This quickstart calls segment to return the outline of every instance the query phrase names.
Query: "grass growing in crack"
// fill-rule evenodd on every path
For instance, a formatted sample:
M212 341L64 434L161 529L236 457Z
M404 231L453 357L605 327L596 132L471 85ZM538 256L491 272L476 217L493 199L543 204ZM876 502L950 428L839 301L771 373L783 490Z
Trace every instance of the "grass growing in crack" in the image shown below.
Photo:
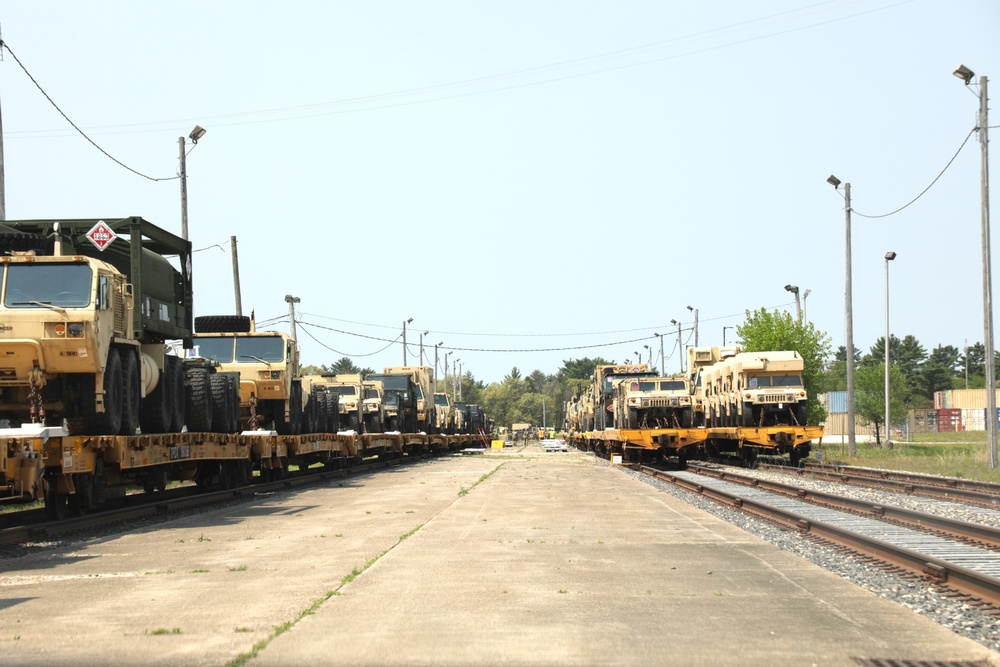
M227 667L241 667L251 660L257 657L272 641L292 628L305 617L314 613L329 599L340 594L339 589L353 581L362 573L373 565L393 548L420 530L424 524L420 524L400 537L397 543L366 562L363 567L355 566L350 574L344 576L341 581L340 587L336 590L327 591L324 595L316 599L310 606L299 613L294 620L288 621L275 627L271 634L265 639L255 643L249 651L238 655L227 663Z
M240 572L245 571L248 569L247 565L240 565L238 566L231 566L227 568L228 571L233 572Z
M506 464L506 462L500 464L491 471L482 476L473 484L467 490L463 485L458 494L459 498L466 495L473 489L480 484L485 481Z
M169 634L177 635L181 634L181 629L176 627L171 629L162 628L158 628L154 630L145 632L146 634L153 635L171 635Z

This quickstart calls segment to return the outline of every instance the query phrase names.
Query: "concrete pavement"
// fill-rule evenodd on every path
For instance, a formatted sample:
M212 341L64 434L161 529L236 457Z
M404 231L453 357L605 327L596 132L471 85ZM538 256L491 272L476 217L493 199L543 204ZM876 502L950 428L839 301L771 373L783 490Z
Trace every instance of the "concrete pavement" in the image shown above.
M523 450L444 458L411 467L343 480L161 524L142 531L0 562L0 657L11 665L248 665L274 667L298 665L650 665L857 665L855 658L1000 662L998 654L950 632L914 612L887 601L578 452L544 453L538 445Z

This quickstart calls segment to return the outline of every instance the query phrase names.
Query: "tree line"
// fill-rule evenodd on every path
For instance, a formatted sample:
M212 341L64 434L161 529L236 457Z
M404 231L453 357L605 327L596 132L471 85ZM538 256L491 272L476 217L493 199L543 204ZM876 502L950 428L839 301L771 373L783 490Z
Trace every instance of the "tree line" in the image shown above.
M562 427L565 403L588 387L596 365L617 363L613 360L585 357L565 360L553 375L537 369L526 375L516 366L500 381L487 384L477 379L471 371L465 371L460 379L462 401L481 405L498 427L518 423ZM985 346L981 343L961 348L951 345L938 345L930 353L912 334L899 338L890 334L890 420L900 423L911 409L932 409L935 392L951 389L985 387ZM846 348L842 345L834 352L828 335L809 322L799 322L787 311L768 310L747 311L744 322L735 328L740 351L795 350L804 358L803 381L809 397L809 423L817 424L826 420L826 413L817 396L822 393L846 390ZM855 348L855 410L860 419L875 426L877 435L885 428L885 339L883 335L866 352ZM356 366L349 357L344 357L329 366L304 366L301 374L356 373L365 376L376 371ZM438 389L454 396L459 378L450 375L438 379ZM995 367L1000 377L1000 356L995 354Z

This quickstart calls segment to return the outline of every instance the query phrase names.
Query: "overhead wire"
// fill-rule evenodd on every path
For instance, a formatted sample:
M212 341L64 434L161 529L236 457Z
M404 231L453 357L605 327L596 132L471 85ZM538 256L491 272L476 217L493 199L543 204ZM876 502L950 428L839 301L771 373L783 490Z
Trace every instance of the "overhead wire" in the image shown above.
M181 176L165 177L159 178L149 176L125 164L113 156L100 146L72 121L54 101L51 97L41 86L11 49L5 40L0 39L0 48L7 50L31 81L61 116L88 142L104 155L120 166L132 173L148 180L156 182L176 180Z

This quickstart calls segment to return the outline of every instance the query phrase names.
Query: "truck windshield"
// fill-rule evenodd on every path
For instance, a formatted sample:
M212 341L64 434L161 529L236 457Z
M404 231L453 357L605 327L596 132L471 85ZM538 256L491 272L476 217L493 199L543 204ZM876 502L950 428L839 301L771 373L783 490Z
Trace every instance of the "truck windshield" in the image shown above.
M86 307L91 304L92 272L87 264L44 264L7 265L6 287L4 306L10 308L36 308L48 306L56 306L65 308Z
M349 385L339 385L331 387L331 390L335 393L342 396L354 396L357 394L356 387Z
M670 391L685 390L686 388L684 382L676 380L669 381L660 381L660 389L666 391Z
M448 406L449 402L447 396L441 395L435 395L434 401L435 405Z
M376 399L380 397L377 389L366 389L365 391L364 398L369 399Z
M240 363L271 362L284 362L284 352L285 346L282 338L276 337L236 337L236 361Z
M773 387L797 387L802 385L801 377L798 375L776 375L772 376L752 376L748 377L748 388Z
M201 338L195 337L198 356L214 360L221 363L229 363L233 362L234 354L234 339L231 337L223 337Z

